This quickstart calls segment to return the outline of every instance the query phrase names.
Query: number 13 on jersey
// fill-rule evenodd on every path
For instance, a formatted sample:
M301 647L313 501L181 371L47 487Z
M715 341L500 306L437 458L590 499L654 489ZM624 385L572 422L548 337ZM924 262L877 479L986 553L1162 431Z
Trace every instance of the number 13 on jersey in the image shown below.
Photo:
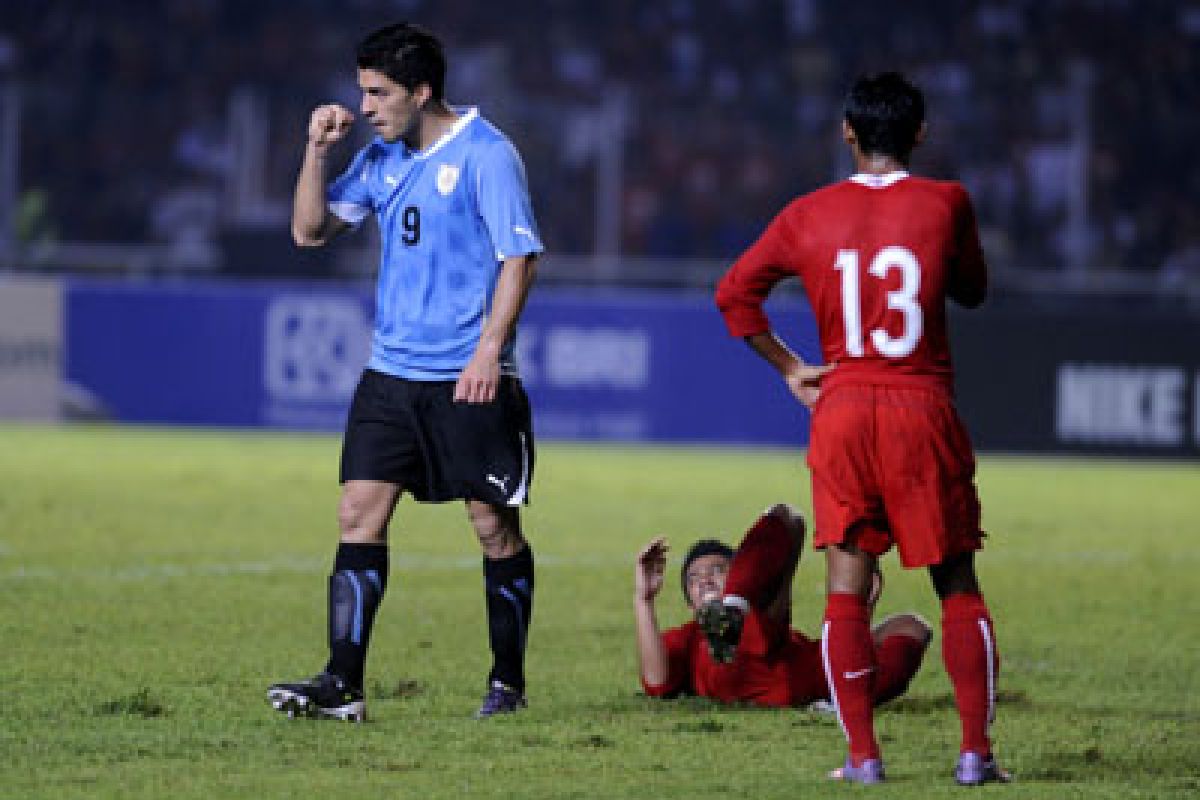
M893 337L883 328L875 328L870 331L871 344L878 353L889 358L902 358L911 354L920 340L923 329L923 312L918 302L921 274L919 262L913 252L902 246L890 246L880 249L874 256L867 271L868 276L881 280L893 269L899 270L902 278L900 287L887 293L887 307L903 314L903 328L900 337ZM838 250L834 268L841 273L841 300L845 338L845 350L848 356L859 357L864 356L864 335L862 327L861 280L859 251L851 249Z

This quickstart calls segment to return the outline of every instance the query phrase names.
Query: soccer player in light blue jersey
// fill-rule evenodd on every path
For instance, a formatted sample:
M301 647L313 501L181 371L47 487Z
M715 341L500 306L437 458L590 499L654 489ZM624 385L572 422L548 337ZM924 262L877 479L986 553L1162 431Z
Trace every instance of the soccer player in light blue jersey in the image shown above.
M534 556L521 531L519 507L528 501L534 454L529 404L518 378L513 352L516 325L533 279L535 258L543 249L532 212L522 162L510 141L474 108L451 107L443 97L446 63L440 41L416 25L397 23L371 33L357 48L361 114L376 134L337 179L327 181L328 153L350 131L356 115L339 104L320 105L311 114L307 145L294 196L292 232L298 246L321 246L374 215L380 228L381 250L372 351L350 407L341 454L340 540L329 585L329 662L310 680L272 685L267 694L273 706L291 716L365 720L363 674L372 623L388 581L388 523L404 492L421 501L463 500L481 546L492 665L480 719L525 706L524 655L534 588Z

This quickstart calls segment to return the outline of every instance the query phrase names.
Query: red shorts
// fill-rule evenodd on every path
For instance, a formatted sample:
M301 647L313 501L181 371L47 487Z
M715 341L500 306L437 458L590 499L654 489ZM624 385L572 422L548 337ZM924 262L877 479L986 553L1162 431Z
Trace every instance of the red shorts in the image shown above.
M878 557L896 544L903 566L912 568L937 564L952 556L981 549L980 507L974 481L975 461L969 438L946 391L932 388L842 384L823 394L814 412L808 462L812 478L815 531L814 544L819 550L830 544L849 543Z

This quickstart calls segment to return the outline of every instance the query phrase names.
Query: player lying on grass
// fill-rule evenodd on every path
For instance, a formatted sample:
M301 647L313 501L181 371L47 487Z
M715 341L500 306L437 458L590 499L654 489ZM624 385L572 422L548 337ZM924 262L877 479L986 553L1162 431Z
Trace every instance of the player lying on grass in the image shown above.
M791 581L798 565L805 535L804 519L787 504L777 504L766 511L746 533L737 551L716 540L700 540L691 547L680 571L684 594L697 619L663 632L656 618L655 601L663 584L668 546L664 538L655 538L639 553L635 573L635 612L641 680L648 696L663 697L691 694L728 702L741 701L766 706L804 706L830 698L818 642L791 628ZM873 632L878 667L873 701L878 705L902 694L919 668L930 639L930 626L915 614L897 614L876 625ZM749 600L736 648L710 650L698 619L707 602L733 594ZM871 600L877 600L882 581L877 573Z

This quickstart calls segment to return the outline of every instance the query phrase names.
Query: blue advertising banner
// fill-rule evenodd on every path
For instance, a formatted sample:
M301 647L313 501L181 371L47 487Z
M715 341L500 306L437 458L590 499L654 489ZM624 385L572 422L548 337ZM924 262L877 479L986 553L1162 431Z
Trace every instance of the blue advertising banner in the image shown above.
M65 302L65 379L94 404L93 415L132 422L338 430L369 347L372 299L369 288L303 284L118 284L77 281L68 284ZM777 444L799 446L807 442L807 416L774 372L726 332L709 294L644 291L570 291L541 289L531 296L518 337L519 363L534 409L536 431L544 438ZM817 357L815 321L797 299L780 302L772 314L784 336L807 358Z
M520 336L522 367L534 406L538 431L549 437L633 440L801 444L807 442L807 415L773 371L739 340L730 337L708 294L601 292L548 292L531 301ZM784 333L809 359L817 357L816 326L810 314L793 310L775 315Z

